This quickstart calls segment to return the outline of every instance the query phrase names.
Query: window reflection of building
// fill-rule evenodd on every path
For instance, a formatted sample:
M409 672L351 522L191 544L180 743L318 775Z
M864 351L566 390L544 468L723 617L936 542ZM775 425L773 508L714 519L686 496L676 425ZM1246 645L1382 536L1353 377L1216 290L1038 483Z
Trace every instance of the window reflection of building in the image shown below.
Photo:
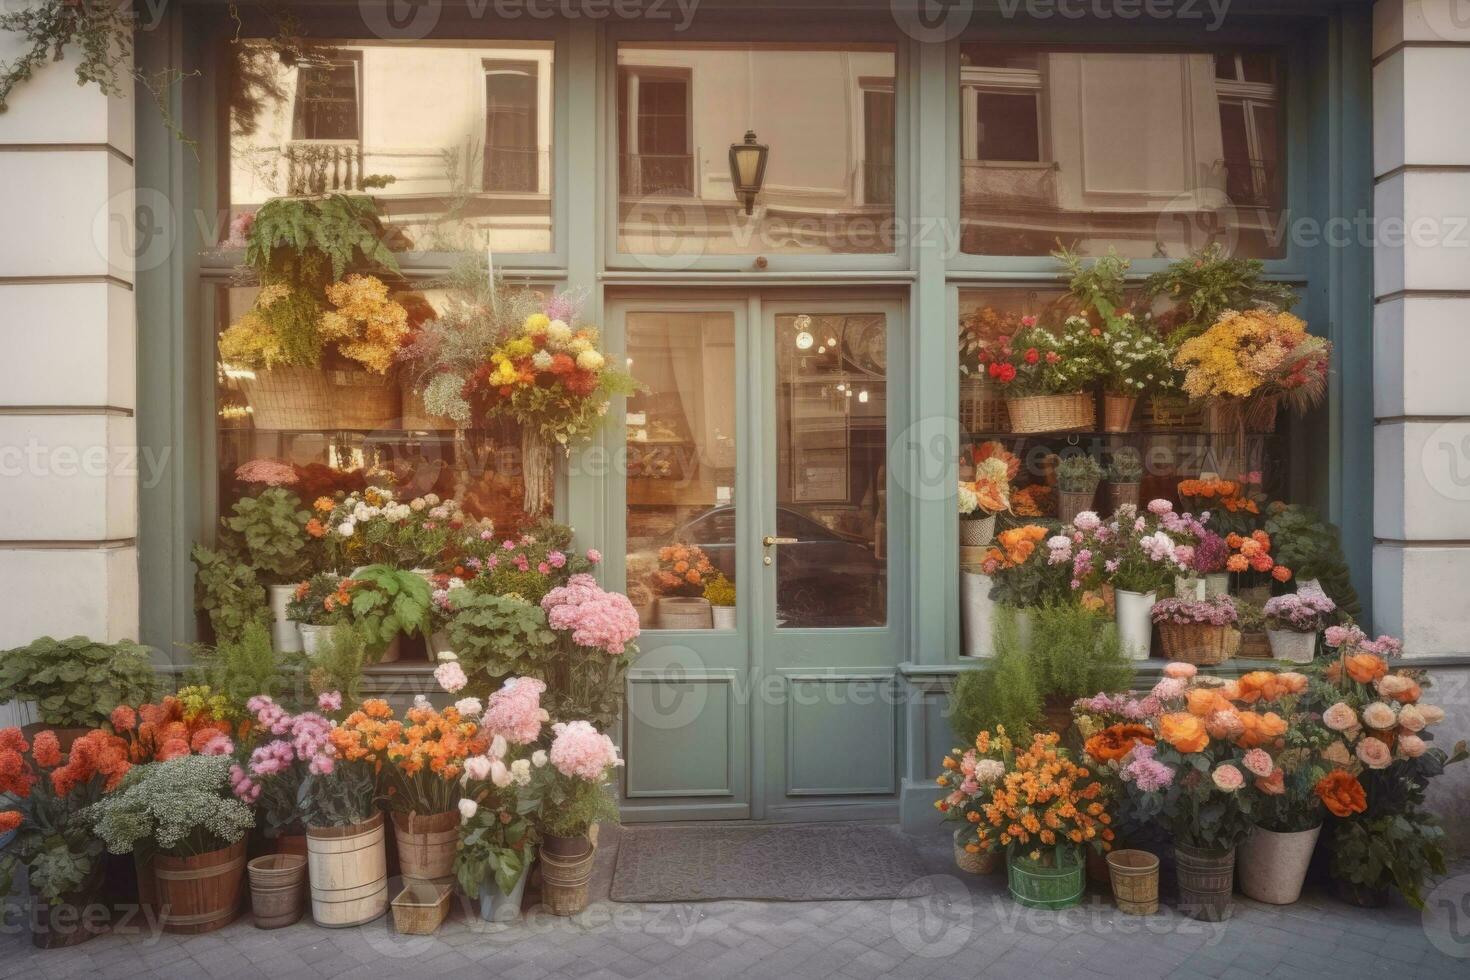
M1134 52L970 44L962 46L960 71L962 246L966 252L985 254L1046 254L1059 240L1094 255L1112 247L1129 256L1149 257L1161 243L1172 255L1223 238L1243 255L1278 255L1282 244L1272 236L1280 200L1279 94L1274 55L1253 52L1207 53Z
M658 253L672 246L705 254L891 252L896 176L894 58L892 46L711 43L669 45L629 43L619 45L616 131L620 203L618 251L626 253ZM729 181L728 147L750 129L771 148L763 187L751 218L744 215Z
M273 196L371 190L398 236L394 246L434 251L491 246L500 253L552 250L553 45L549 42L421 43L347 42L323 44L293 65L283 64L269 47L249 41L235 45L229 192L231 213L251 210Z

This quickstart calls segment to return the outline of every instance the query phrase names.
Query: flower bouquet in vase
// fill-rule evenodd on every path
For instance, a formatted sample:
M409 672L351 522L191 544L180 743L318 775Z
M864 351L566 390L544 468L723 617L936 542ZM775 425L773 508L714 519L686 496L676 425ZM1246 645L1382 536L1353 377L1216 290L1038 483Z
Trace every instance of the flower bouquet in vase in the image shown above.
M956 864L961 870L974 874L989 874L999 868L1004 853L992 825L985 817L984 807L992 802L993 791L1005 772L1005 760L1015 756L1012 743L1003 726L997 726L994 732L985 729L978 733L972 748L953 748L941 763L944 771L937 779L938 785L947 792L934 804L946 820L960 823L954 833L954 852Z
M1274 597L1265 602L1262 609L1273 658L1300 664L1310 663L1314 657L1319 633L1328 626L1335 616L1336 606L1326 594L1319 591L1303 591Z
M703 596L704 586L718 571L700 547L683 542L659 548L657 566L652 577L652 586L658 595L657 614L659 629L710 629L714 627L710 601Z

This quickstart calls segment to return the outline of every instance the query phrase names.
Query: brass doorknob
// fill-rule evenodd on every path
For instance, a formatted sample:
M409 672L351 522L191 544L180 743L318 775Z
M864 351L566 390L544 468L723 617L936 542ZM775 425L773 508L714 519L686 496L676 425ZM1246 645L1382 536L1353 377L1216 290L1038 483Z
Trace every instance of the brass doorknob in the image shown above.
M767 535L763 539L763 545L768 548L777 545L797 543L797 539L790 537L780 537Z

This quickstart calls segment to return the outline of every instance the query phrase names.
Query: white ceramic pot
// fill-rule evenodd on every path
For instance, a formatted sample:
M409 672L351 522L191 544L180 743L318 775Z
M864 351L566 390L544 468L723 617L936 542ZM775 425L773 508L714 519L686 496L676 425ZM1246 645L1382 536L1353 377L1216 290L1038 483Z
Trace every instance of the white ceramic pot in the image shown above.
M1204 577L1196 575L1176 575L1174 582L1175 597L1179 598L1198 601L1206 598L1206 582Z
M1237 849L1237 879L1243 893L1253 899L1270 904L1287 905L1298 901L1313 852L1321 829L1320 825L1307 831L1284 833L1269 831L1259 827L1253 829L1250 836Z
M1229 572L1217 572L1203 575L1205 586L1205 598L1212 598L1218 596L1224 596L1229 594Z
M1299 664L1310 664L1314 657L1317 637L1317 633L1305 633L1288 630L1268 630L1267 634L1273 658Z
M1297 586L1296 592L1300 593L1308 593L1325 594L1325 590L1322 587L1319 580L1314 578L1308 579L1298 579Z
M286 608L295 592L296 585L292 584L268 586L269 604L272 616L272 631L273 645L278 652L286 653L302 651L302 639L297 627L297 623L287 618Z
M713 628L717 630L735 630L737 627L736 606L726 606L712 605L711 610Z
M295 623L299 631L300 649L309 657L315 656L328 639L334 627L326 625L317 625L302 623Z
M1119 632L1120 641L1125 655L1134 660L1146 660L1150 655L1153 627L1151 615L1156 599L1156 592L1138 593L1115 588L1115 617Z
M993 634L995 615L995 604L989 595L992 585L990 577L982 573L965 570L961 572L960 581L962 621L962 657L977 658L991 656L994 652L991 640Z
M986 547L993 541L996 523L996 515L989 515L980 519L968 518L960 518L960 545L970 547Z

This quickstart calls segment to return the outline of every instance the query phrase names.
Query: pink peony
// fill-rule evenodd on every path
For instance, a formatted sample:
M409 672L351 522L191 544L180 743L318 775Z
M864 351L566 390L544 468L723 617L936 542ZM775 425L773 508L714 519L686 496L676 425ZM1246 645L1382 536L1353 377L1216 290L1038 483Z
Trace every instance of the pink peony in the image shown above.
M588 562L595 565L602 561L602 555L597 549L587 549L585 555Z
M1398 750L1405 758L1416 758L1423 755L1427 748L1427 744L1421 737L1411 734L1403 734L1398 737L1397 746Z
M1264 778L1270 776L1274 768L1274 763L1269 754L1260 748L1254 748L1246 752L1242 761L1246 768L1254 775Z
M451 693L456 693L465 687L468 681L463 669L457 661L448 661L437 666L434 671L434 677L444 691Z
M1360 740L1355 750L1356 757L1365 765L1372 769L1384 769L1392 762L1392 754L1386 743L1377 738L1370 736Z
M600 783L605 779L609 769L622 764L612 740L599 732L588 722L584 721L553 724L554 736L549 755L550 762L563 775Z
M1362 720L1370 728L1377 730L1385 730L1393 728L1397 723L1397 717L1392 707L1384 702L1376 701L1369 704L1362 709Z
M1234 792L1240 789L1244 783L1244 777L1240 770L1232 764L1227 763L1221 765L1215 769L1212 775L1212 779L1216 787L1226 792Z
M489 757L482 755L468 757L465 761L465 772L468 778L475 780L484 780L490 775L491 761Z
M1418 733L1428 726L1422 709L1412 703L1404 706L1398 712L1398 724L1404 729L1411 733Z

